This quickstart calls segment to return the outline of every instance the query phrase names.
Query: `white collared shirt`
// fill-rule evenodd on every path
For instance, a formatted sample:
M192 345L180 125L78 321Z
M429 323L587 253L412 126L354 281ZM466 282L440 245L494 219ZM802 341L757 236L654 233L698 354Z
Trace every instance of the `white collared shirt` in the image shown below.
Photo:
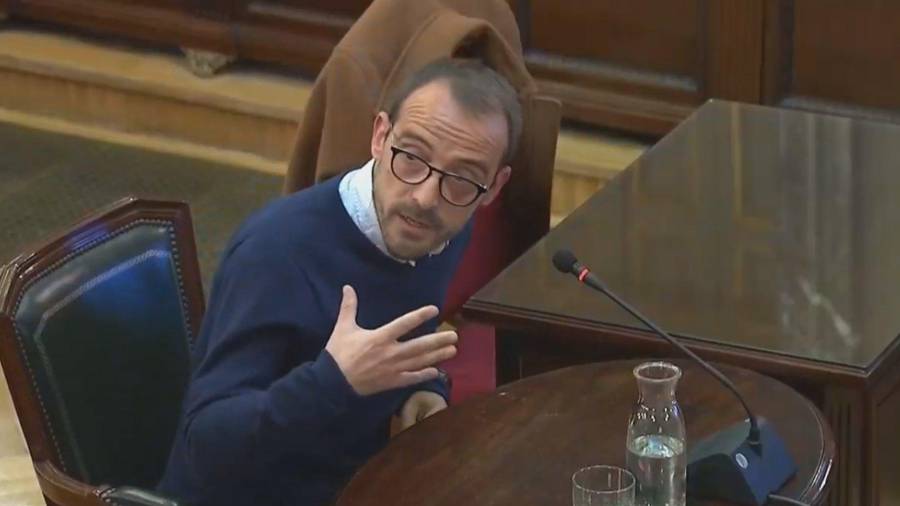
M415 260L406 260L397 258L390 254L385 243L375 207L373 189L373 178L374 160L372 159L361 167L346 174L339 184L339 192L341 200L350 217L359 229L378 249L391 258L399 262L415 266ZM428 254L433 255L439 254L450 243L447 241Z

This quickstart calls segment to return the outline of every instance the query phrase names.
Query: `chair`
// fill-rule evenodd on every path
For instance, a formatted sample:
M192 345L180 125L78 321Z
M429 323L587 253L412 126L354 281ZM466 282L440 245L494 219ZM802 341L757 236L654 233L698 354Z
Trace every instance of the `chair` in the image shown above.
M515 17L506 2L498 0L435 0L408 2L401 0L375 0L340 42L317 79L307 106L285 182L285 191L294 192L351 167L360 165L368 159L373 112L381 109L389 92L417 69L435 59L448 56L481 59L508 78L520 94L525 126L519 149L513 161L513 176L493 205L477 210L472 239L450 288L442 317L454 320L460 335L457 357L443 366L453 379L453 400L460 400L472 394L492 390L495 385L494 343L492 328L456 320L453 316L467 299L549 230L551 188L556 145L560 122L560 102L540 93L525 67Z
M560 122L560 105L557 100L543 96L534 96L523 104L524 123L532 127L524 129L518 152L511 164L514 174L498 199L490 205L476 212L472 237L448 291L444 307L444 318L452 317L472 295L497 275L508 265L548 232L550 219L550 201L558 131ZM453 379L452 401L457 402L476 394L492 391L496 385L496 372L495 339L493 327L456 318L454 322L459 336L458 355L442 366Z
M34 252L19 256L0 271L0 359L43 495L49 505L177 505L151 491L163 472L176 427L189 374L189 347L201 324L203 297L189 208L186 204L129 198L117 203Z

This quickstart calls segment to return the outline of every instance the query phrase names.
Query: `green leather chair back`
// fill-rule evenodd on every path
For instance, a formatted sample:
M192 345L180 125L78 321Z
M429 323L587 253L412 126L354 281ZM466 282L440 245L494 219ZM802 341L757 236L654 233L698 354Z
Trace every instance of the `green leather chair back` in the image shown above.
M25 286L13 311L15 336L43 416L50 443L65 474L85 483L153 487L162 473L174 435L189 374L189 348L193 337L189 306L183 278L182 253L178 248L173 223L164 220L137 220L112 231L95 222L95 230L80 231L80 245Z

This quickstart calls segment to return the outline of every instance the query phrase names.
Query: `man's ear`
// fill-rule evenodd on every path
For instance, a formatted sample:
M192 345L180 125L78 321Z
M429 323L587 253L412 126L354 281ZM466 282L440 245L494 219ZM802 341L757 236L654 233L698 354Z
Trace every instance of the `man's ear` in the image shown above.
M371 154L373 159L377 160L381 159L382 154L385 147L385 142L390 132L392 125L387 113L381 110L376 116L374 120L372 137L371 142Z
M496 198L506 183L509 181L511 173L511 167L507 165L498 170L492 186L485 195L485 196L481 201L480 205L486 206L492 203Z

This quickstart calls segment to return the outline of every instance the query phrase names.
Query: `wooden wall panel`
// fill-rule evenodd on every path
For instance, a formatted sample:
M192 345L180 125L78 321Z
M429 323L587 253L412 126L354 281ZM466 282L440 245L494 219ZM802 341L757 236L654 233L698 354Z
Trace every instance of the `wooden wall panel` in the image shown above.
M702 98L718 98L753 103L758 103L761 93L760 73L762 66L764 40L763 36L764 6L760 0L727 2L711 0L703 3L705 39L702 47L704 60L700 81Z
M255 59L282 64L302 71L312 76L323 66L335 45L369 4L371 0L238 0L236 8L239 19L237 29L240 54L251 55Z
M900 120L900 3L895 0L534 0L508 0L520 25L527 64L545 93L562 99L564 117L602 127L651 136L663 136L709 97ZM333 48L372 0L15 0L0 0L0 13L5 9L12 15L50 21L151 41L217 51L247 59L275 63L314 77Z
M546 92L562 99L566 118L642 134L662 135L683 119L705 100L712 97L757 102L760 95L760 72L763 44L763 5L760 0L733 2L710 0L638 0L626 3L615 0L598 0L588 3L578 0L535 0L518 2L516 12L523 35L528 65Z
M372 0L263 0L253 0L246 3L267 4L279 6L297 11L301 11L318 12L323 14L343 16L355 19L366 9Z
M6 2L9 16L49 21L68 26L82 28L96 33L111 34L148 42L215 51L227 54L236 54L228 18L209 16L204 12L188 9L189 2L181 0L89 0L17 0ZM227 7L230 2L218 2Z
M340 38L371 2L366 0L237 0L237 10L242 13L249 19L255 19L264 23L268 26L278 27L303 28L316 31L322 29L331 29Z
M588 3L577 0L535 0L519 3L517 13L528 65L544 91L562 99L566 118L646 134L661 135L683 119L702 100L698 94L699 46L701 42L698 27L702 21L698 14L704 0L677 0L673 1L641 0L625 3L614 0L599 0Z
M235 10L234 11L235 3L230 0L168 0L171 8L179 8L191 15L211 19L229 21L234 20ZM164 2L155 2L159 6Z
M764 103L798 108L895 120L900 120L900 49L900 3L890 0L768 0L766 8L765 66L763 70Z
M691 78L696 73L698 40L699 0L678 0L663 2L656 0L634 0L627 2L604 0L589 2L574 0L534 0L531 9L529 52L543 52L583 61L587 64L603 64L657 73L661 76Z

